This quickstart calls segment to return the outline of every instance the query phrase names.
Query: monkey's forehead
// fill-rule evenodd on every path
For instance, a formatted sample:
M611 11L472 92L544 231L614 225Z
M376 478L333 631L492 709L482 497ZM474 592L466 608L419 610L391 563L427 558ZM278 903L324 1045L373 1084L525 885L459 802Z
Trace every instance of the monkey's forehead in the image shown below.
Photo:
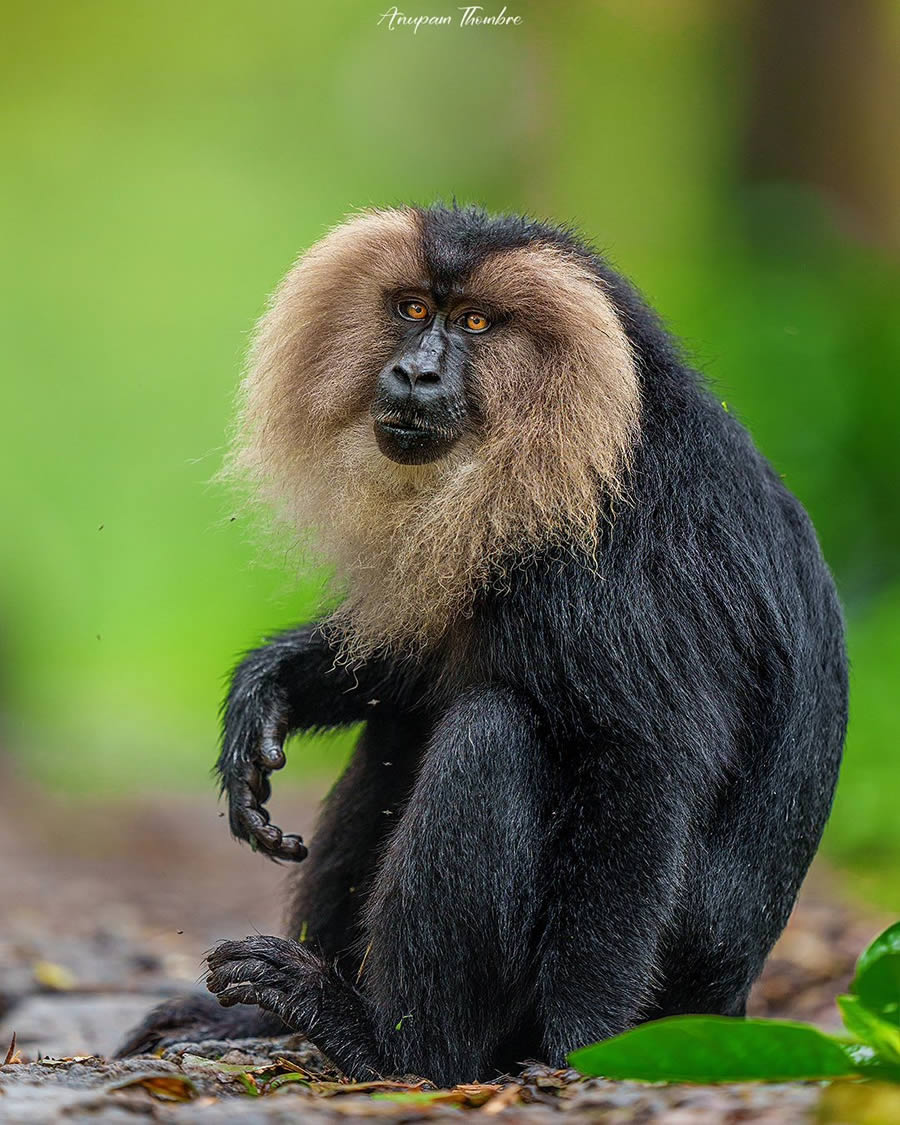
M603 261L574 231L515 214L493 215L480 208L436 205L426 208L412 206L363 210L339 225L301 257L287 279L286 292L296 287L309 293L326 292L357 282L386 289L405 287L428 288L438 300L467 294L470 288L495 290L490 296L516 304L536 288L541 289L555 277L607 279Z
M439 204L426 208L413 208L421 230L421 252L434 291L448 294L461 289L472 274L488 259L501 252L540 245L556 246L588 262L594 257L590 249L572 230L544 223L516 214L493 215L478 207L447 207Z

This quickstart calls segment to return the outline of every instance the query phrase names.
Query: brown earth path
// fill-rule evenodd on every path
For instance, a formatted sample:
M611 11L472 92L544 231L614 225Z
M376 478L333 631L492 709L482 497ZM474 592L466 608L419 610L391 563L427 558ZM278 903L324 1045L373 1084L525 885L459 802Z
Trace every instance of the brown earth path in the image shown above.
M818 1086L644 1087L637 1084L575 1081L573 1075L537 1067L487 1086L459 1089L437 1099L413 1084L397 1091L349 1091L317 1053L297 1037L275 1043L206 1044L153 1057L112 1064L106 1057L127 1028L158 999L198 985L203 952L221 938L278 931L285 870L231 841L213 795L71 802L42 793L6 773L0 773L0 1065L15 1030L18 1049L0 1070L0 1123L88 1120L104 1124L143 1117L161 1121L240 1122L378 1117L394 1120L457 1119L466 1114L537 1125L563 1115L571 1122L680 1122L834 1120ZM815 868L791 921L753 995L753 1014L804 1019L835 1030L834 996L846 987L856 956L885 920L837 900L827 871ZM320 791L282 790L273 803L276 822L310 836ZM243 1075L203 1060L223 1058ZM296 1078L270 1085L287 1072Z

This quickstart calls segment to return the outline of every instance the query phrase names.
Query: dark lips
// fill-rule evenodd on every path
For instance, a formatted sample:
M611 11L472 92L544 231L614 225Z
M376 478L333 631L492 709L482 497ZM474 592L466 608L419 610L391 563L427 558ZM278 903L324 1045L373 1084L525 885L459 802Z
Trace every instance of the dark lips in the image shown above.
M375 435L381 452L390 459L401 464L420 464L435 460L454 442L439 431L375 420Z
M389 433L403 436L418 435L433 435L434 431L415 426L407 426L390 422L378 422L376 424Z

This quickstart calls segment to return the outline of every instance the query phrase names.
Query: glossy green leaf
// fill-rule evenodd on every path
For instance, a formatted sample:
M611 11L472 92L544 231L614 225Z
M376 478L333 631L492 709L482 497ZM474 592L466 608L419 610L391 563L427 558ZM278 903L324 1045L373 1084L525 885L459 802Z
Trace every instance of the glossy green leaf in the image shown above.
M900 1064L900 1027L884 1019L864 1005L860 997L853 995L842 995L837 998L837 1003L842 1015L844 1024L848 1031L865 1043L873 1047L880 1056L891 1064Z
M859 958L851 990L865 1006L884 1020L900 1028L900 921L890 926L872 942Z
M680 1016L647 1023L613 1038L572 1052L568 1062L583 1075L654 1082L718 1083L722 1082L811 1080L857 1075L860 1071L843 1044L809 1026L781 1021L707 1016Z

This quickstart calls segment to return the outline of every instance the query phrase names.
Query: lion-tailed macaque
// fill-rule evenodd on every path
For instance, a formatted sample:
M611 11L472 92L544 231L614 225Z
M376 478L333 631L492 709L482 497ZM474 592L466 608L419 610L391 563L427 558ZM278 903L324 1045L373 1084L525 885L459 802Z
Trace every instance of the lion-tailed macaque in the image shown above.
M810 520L736 420L716 399L633 288L570 230L519 217L439 206L368 211L339 226L301 257L274 296L251 351L233 467L292 526L307 533L337 577L343 600L320 620L279 634L238 664L228 696L219 769L233 833L278 860L304 860L304 842L269 823L269 775L284 764L283 740L292 732L365 723L351 763L328 798L294 891L286 937L258 936L222 944L208 956L208 997L187 997L153 1011L122 1049L133 1053L168 1041L300 1031L353 1078L414 1073L442 1084L486 1078L530 1058L562 1066L569 1050L676 1012L743 1015L749 990L787 919L829 813L845 732L847 683L841 611Z

